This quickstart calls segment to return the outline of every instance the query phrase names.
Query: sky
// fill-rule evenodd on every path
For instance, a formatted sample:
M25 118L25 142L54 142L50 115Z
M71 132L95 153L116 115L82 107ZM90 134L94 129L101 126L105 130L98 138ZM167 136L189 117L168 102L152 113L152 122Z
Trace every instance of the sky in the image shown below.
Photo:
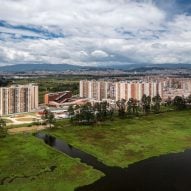
M191 64L191 0L92 0L94 1L86 0L0 0L0 66L16 64L46 63L51 64L69 64L89 66L137 64Z

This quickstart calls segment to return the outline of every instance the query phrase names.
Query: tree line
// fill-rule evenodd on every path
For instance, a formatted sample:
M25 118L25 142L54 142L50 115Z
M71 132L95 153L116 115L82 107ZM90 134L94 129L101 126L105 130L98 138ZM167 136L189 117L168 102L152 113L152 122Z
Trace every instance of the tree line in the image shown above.
M68 110L70 118L72 123L83 124L91 124L99 122L102 122L108 119L110 119L110 121L113 117L114 109L111 108L108 103L104 101L105 102L98 102L94 104L89 103L89 102L84 105L78 106L80 105L73 106L69 106Z
M179 96L177 96L173 99L169 98L163 102L162 103L162 99L159 94L151 98L150 96L144 95L143 95L141 100L139 101L133 98L131 98L128 100L122 99L116 102L116 103L115 107L113 107L108 103L105 101L101 102L97 102L93 104L89 103L84 104L86 105L78 106L80 105L74 106L70 106L68 110L69 115L72 123L83 124L91 124L99 122L102 122L108 119L112 120L113 118L114 113L117 113L118 117L121 118L137 116L142 115L148 115L149 113L153 113L157 114L161 112L161 108L162 106L167 108L166 111L171 110L169 109L176 110L182 110L187 108L187 106L191 105L191 95L186 98Z
M135 99L131 98L128 100L122 99L116 102L115 108L105 101L94 103L95 104L87 103L84 105L69 106L68 111L71 122L77 124L87 124L87 125L105 121L106 120L113 120L114 113L118 113L117 114L119 118L124 118L130 116L147 115L150 113L156 113L156 114L161 112L161 106L177 110L183 110L187 108L191 108L191 94L186 99L185 97L177 96L173 99L169 98L163 102L160 96L161 95L157 95L152 98L146 95L143 95L141 100L139 101ZM45 124L50 126L50 128L54 127L55 120L55 116L52 112L48 110L44 110L44 115L43 113L42 118ZM0 118L0 138L6 137L7 133L6 122L4 119Z

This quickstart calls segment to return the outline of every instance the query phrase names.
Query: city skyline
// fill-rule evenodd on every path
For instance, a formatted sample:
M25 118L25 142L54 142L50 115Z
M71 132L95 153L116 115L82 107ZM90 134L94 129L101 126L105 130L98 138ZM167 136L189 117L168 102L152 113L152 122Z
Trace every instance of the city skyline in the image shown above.
M171 0L167 1L163 0L121 0L117 1L111 0L97 0L93 2L83 0L73 1L66 0L62 1L58 0L26 0L0 0L1 5L0 10L0 66L14 64L42 63L61 64L65 63L70 64L93 66L119 64L145 64L143 63L158 64L170 63L175 64L180 63L190 64L191 58L190 54L191 48L190 40L191 38L190 28L191 24L191 4L189 1Z

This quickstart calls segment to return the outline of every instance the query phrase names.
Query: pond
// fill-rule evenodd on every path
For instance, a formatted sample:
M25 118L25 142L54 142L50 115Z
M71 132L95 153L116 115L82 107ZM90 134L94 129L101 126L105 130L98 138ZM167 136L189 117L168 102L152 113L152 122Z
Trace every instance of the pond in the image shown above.
M154 157L138 162L131 165L127 168L113 167L108 166L104 164L95 157L76 148L67 143L56 138L52 136L40 133L37 133L35 136L41 139L47 144L52 147L74 158L80 158L82 162L87 164L98 170L102 171L106 175L92 184L74 189L77 191L191 191L191 150L187 150L184 152L176 154L171 154L163 155L158 157Z

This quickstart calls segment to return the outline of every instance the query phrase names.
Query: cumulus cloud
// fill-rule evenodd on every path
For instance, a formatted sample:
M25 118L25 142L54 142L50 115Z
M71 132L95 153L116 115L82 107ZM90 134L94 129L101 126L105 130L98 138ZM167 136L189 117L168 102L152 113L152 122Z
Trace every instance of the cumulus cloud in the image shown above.
M101 50L96 50L91 53L91 54L93 57L100 58L104 58L108 57L108 54L105 52Z
M62 63L86 65L91 65L125 63L190 63L191 59L190 53L191 49L191 26L191 16L183 11L176 12L172 8L178 6L175 0L165 4L166 1L152 0L98 0L94 1L80 0L73 1L69 0L0 0L0 51L0 62L7 64L34 62L35 63Z

